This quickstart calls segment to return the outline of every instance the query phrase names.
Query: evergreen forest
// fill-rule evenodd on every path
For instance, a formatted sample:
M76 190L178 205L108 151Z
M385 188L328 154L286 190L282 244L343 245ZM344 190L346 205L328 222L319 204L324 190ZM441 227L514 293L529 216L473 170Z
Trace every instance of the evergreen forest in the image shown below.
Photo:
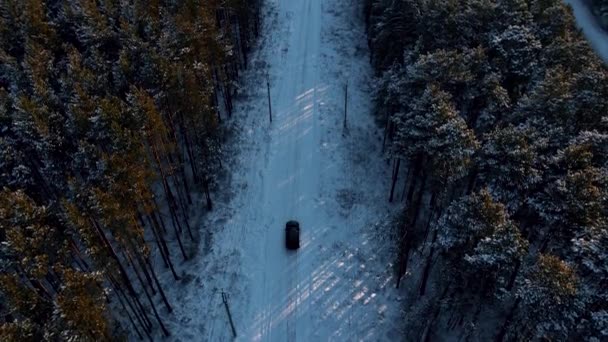
M560 0L369 0L365 3L371 62L377 74L375 100L377 117L385 124L384 147L393 169L389 201L404 201L403 213L396 221L396 287L408 285L411 299L405 309L407 341L443 340L442 332L449 331L466 340L527 341L599 341L608 339L608 117L608 70L578 31L570 7ZM403 195L397 196L396 182L405 177Z

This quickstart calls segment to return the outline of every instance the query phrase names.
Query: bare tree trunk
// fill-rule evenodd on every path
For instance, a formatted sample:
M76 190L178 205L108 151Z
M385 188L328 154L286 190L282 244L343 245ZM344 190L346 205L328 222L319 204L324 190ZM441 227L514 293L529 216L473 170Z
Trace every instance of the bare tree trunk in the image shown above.
M390 113L387 109L386 114L386 121L383 139L382 148L382 152L384 152L385 151L387 139L389 135L389 131L391 128L391 118ZM370 55L371 57L371 52Z
M156 284L162 299L166 307L171 314L173 310L167 299L163 289L162 288L161 284L160 284L156 274L148 257L147 256L145 260L147 265L148 266Z
M78 261L82 266L84 271L86 271L90 270L90 266L88 264L84 259L81 252L73 239L70 239L70 246L73 253L75 257L74 259Z
M423 172L422 180L420 181L420 185L418 189L418 195L417 195L413 206L408 206L408 213L406 217L406 229L410 231L414 231L415 229L418 216L420 209L426 181L426 177L427 173ZM400 264L400 273L398 276L398 283L401 277L407 272L407 267L409 260L410 251L412 244L412 238L405 240L404 252L402 254L402 260Z
M153 287L151 278L149 278L149 273L147 277L148 283L144 282L144 281L138 269L128 251L127 250L124 254L126 255L127 259L131 265L137 278L141 284L142 288L143 291L147 293L147 288L149 287L153 295L157 293ZM147 273L147 270L141 270L145 273Z
M410 240L408 239L408 228L409 228L407 220L409 215L406 215L405 220L402 226L401 234L401 238L399 242L399 255L397 256L398 262L398 266L396 287L399 289L401 278L405 273L407 268L407 262L409 258L409 246ZM406 205L410 206L412 204L412 200L417 183L416 180L422 168L423 157L419 155L420 156L415 157L414 161L411 167L413 168L413 176L407 194Z
M196 163L193 152L192 147L192 143L190 139L188 132L185 127L183 115L181 112L178 115L179 124L181 132L184 137L184 141L186 146L186 150L188 157L191 170L195 184L198 184L198 171L196 167Z
M424 241L425 245L427 240L430 227L435 217L434 212L435 209L437 196L435 192L431 193L431 198L429 202L429 212L428 219L425 226ZM424 245L423 248L425 247Z
M204 189L206 198L207 210L211 211L213 207L213 206L210 194L209 184L206 174L204 177Z
M432 341L431 340L431 332L436 329L433 329L436 321L441 311L441 305L447 294L447 292L449 288L449 282L444 289L441 295L439 300L437 301L436 308L431 319L428 322L427 326L425 327L421 341L428 342Z
M133 328L136 332L140 340L143 340L143 336L139 330L133 319L133 318L125 305L121 297L117 294L116 296L118 299L119 303L120 303L123 310L127 315L128 318Z
M164 325L157 311L154 303L150 295L145 291L143 291L147 298L155 316L160 326L164 336L167 337L171 335Z
M405 177L403 188L402 190L401 201L404 201L406 197L406 194L408 186L412 181L412 175L413 167L409 166L407 172L406 179Z
M512 322L512 320L519 305L520 301L519 297L515 302L508 314L501 328L495 338L495 342L502 342Z
M147 315L139 299L130 279L129 278L125 268L123 266L120 259L117 254L113 247L105 235L103 231L97 222L93 218L89 217L90 222L102 240L102 242L106 247L109 252L111 257L113 258L117 265L122 278L125 284L130 295L143 312L146 319L149 322ZM144 291L146 294L148 292Z
M121 288L117 285L115 281L112 277L108 277L109 282L114 289L118 298L122 301L122 297L124 297L124 300L127 304L135 316L141 327L150 340L152 340L150 334L151 326L148 326L143 318L130 301L126 295Z
M420 286L419 291L419 296L421 297L425 295L428 279L430 273L434 252L435 247L435 243L438 233L438 229L435 228L433 234L430 250L427 256L426 263L424 268Z
M167 230L163 219L162 218L160 209L157 202L155 198L153 198L154 208L155 206L155 211L151 213L151 216L155 221L160 222L160 226L162 229L162 233L165 234L167 233ZM158 214L158 218L156 217Z
M413 208L411 222L410 226L413 228L416 225L420 210L422 202L422 198L424 194L427 177L427 172L423 172L422 175L422 180L420 181L420 185L418 189L418 193L416 197L415 204L411 207ZM408 208L409 210L409 205Z
M178 242L179 247L183 257L184 261L188 261L188 257L183 246L183 244L181 240L180 233L177 228L177 227L174 226L175 230L175 235Z
M515 283L519 270L521 266L521 260L516 260L515 267L515 268L511 276L508 284L506 288L508 290L506 291L511 291Z
M174 228L179 230L180 233L182 229L177 214L177 210L175 202L175 198L168 183L166 174L165 174L161 160L157 149L155 144L150 141L150 145L161 176L161 178L167 201L174 225Z
M161 254L164 254L169 267L175 280L180 280L180 278L177 274L172 263L169 250L165 240L163 236L158 232L158 224L155 217L151 215L147 217L149 221L153 222L151 225L152 229L161 245Z
M166 257L165 253L160 242L160 237L159 237L157 232L151 221L148 216L148 223L150 227L150 229L153 233L157 246L163 260L165 267L168 267L168 261ZM142 215L138 212L137 211L137 216L141 226L146 228L146 224L143 220Z
M471 170L469 177L467 188L467 195L471 193L475 188L477 177L477 176L479 172L476 166L475 168L474 166L473 170Z
M126 301L136 314L141 319L144 324L145 329L144 329L147 333L151 331L152 325L151 321L147 315L147 311L144 308L140 301L135 292L131 293L131 290L127 288L127 292L129 292L129 296L128 298L122 289L119 285L117 280L111 275L108 275L108 279L115 284L115 288L121 292L125 298ZM129 297L135 303L135 308L132 303L129 301Z
M397 183L400 165L401 159L398 158L396 162L396 165L394 169L393 168L392 182L389 199L389 203L393 201L394 192L396 183Z

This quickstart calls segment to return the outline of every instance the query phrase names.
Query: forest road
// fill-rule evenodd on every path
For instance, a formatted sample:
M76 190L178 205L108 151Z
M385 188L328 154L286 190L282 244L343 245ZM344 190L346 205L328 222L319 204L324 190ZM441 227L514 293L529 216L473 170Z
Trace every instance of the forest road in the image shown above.
M243 339L258 341L295 341L298 336L306 336L311 324L310 315L310 298L307 294L311 280L310 258L314 258L315 249L310 238L321 217L315 213L315 199L319 197L319 153L320 145L316 96L319 73L318 60L321 41L321 0L280 0L277 4L278 15L288 27L287 52L274 54L269 61L270 69L276 71L271 82L273 117L267 154L269 159L258 172L261 191L260 202L251 204L256 215L249 216L261 222L245 222L250 226L263 227L259 253L261 262L251 284L253 322ZM298 220L301 225L301 249L294 252L285 249L285 223L290 219Z

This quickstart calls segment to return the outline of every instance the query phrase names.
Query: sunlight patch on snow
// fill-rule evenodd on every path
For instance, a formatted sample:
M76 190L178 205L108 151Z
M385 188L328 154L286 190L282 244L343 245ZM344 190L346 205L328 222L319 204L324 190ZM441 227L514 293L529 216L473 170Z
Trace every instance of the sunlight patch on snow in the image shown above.
M309 110L310 111L303 112L299 115L296 116L292 115L286 115L290 118L284 121L279 127L279 131L285 131L292 128L296 127L299 124L311 118L313 114L313 112Z
M387 277L383 283L382 282L381 288L383 288L387 286L387 284L393 280L393 276L388 276L390 277Z
M308 127L308 128L303 129L301 134L297 135L295 140L297 141L302 139L308 134L309 134L312 129L312 127Z
M288 176L288 178L281 181L277 184L277 186L279 189L283 188L294 181L296 176L295 174L292 174Z
M364 304L367 305L372 300L376 297L376 293L373 293L365 299Z
M295 100L298 101L302 100L303 99L309 99L312 94L314 93L315 89L316 88L311 88L301 94L295 97Z
M365 296L365 290L359 292L352 298L356 301L358 301Z

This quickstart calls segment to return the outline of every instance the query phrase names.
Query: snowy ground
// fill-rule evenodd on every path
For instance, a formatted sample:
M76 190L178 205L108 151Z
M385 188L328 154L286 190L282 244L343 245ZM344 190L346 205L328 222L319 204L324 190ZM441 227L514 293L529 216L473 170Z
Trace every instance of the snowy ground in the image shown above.
M239 340L248 341L308 341L399 340L401 323L399 298L395 291L389 253L384 248L390 244L382 241L384 228L380 224L390 213L387 203L388 170L380 152L381 135L372 118L369 87L371 74L359 0L267 0L264 10L265 23L261 42L245 74L232 123L241 131L236 137L237 154L230 166L231 180L216 202L216 209L199 223L200 230L213 231L212 244L201 243L196 258L179 266L186 274L186 281L175 283L165 274L175 312L165 319L175 341L220 341L233 339L222 301L221 291L227 292ZM290 219L299 220L302 228L301 247L297 252L288 252L284 246L284 223ZM266 91L266 74L271 84L273 122L269 124ZM348 130L343 129L344 85L348 81Z
M608 63L608 32L601 29L591 11L590 7L586 4L584 0L563 0L572 7L578 25L581 29L592 47L603 60Z

